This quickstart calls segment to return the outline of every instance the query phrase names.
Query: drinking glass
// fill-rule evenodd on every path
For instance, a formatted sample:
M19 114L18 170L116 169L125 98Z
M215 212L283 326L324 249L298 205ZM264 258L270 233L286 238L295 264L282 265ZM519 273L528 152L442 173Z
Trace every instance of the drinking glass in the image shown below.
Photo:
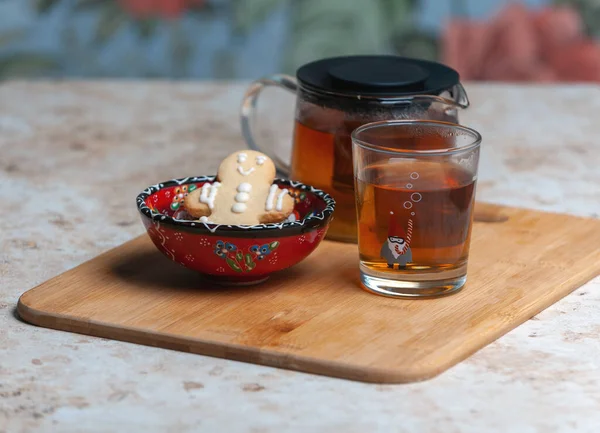
M432 297L456 292L462 288L466 280L481 135L473 129L447 122L427 120L399 120L369 123L356 129L352 134L361 282L366 289L378 294L396 297Z

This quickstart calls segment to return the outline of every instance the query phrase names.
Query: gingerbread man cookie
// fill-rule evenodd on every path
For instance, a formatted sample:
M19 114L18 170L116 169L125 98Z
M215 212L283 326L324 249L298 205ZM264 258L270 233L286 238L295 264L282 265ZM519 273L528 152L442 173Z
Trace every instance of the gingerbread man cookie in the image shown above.
M233 153L223 160L219 168L216 181L211 184L206 184L187 195L184 205L188 213L203 222L232 225L252 225L266 223L282 222L292 213L294 206L294 200L289 194L287 189L281 189L276 185L272 184L276 174L276 170L272 160L262 153L250 150L244 150Z

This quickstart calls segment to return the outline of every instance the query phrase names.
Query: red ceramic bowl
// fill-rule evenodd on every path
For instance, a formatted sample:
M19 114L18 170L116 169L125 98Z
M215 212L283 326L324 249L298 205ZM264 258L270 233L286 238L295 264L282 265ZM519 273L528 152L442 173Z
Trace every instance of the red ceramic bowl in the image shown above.
M248 226L210 224L187 219L181 204L186 194L206 183L215 181L214 175L172 180L149 187L137 196L137 206L148 234L158 249L170 259L188 268L199 272L218 283L227 284L250 284L262 282L272 273L293 266L308 256L318 245L325 235L336 203L329 195L322 191L295 181L277 179L274 183L289 190L295 200L294 213L283 223Z

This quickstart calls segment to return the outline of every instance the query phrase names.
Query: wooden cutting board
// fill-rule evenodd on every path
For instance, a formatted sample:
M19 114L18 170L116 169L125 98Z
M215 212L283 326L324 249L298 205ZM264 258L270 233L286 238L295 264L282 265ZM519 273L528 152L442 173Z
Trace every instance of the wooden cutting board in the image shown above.
M198 275L171 262L160 254L145 235L129 242L46 282L22 295L17 310L24 320L40 326L201 354L369 382L396 383L427 379L447 369L538 313L598 274L600 269L600 220L485 205L479 205L473 234L468 283L460 293L443 298L424 300L406 300L386 298L367 293L358 287L357 246L326 241L304 262L258 286L229 288L217 287L203 281Z

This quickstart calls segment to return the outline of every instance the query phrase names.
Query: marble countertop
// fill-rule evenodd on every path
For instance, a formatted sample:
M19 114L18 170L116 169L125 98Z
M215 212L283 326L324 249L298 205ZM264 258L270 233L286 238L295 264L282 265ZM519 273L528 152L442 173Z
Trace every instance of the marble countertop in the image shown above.
M311 375L33 327L18 320L14 312L17 299L26 290L143 232L132 200L140 189L159 180L214 172L221 158L243 145L236 116L245 83L121 82L8 82L0 85L0 199L4 209L0 217L0 432L56 431L199 432L393 432L597 432L600 422L600 278L593 281L450 370L429 381L407 385L373 385ZM462 121L482 132L484 139L478 194L480 200L594 217L600 216L600 123L595 118L600 109L599 86L530 86L475 84L467 86L473 105ZM284 142L290 123L268 118L279 126L272 138ZM284 117L293 115L292 97L272 111ZM266 94L265 107L276 97Z

